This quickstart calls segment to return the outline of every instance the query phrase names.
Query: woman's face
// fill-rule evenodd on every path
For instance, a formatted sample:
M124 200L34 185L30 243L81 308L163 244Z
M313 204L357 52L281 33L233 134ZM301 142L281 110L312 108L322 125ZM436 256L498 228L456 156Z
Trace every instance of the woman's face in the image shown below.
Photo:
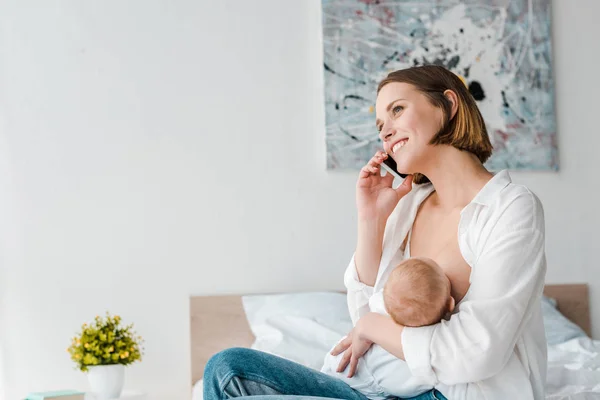
M442 110L432 105L425 95L420 92L411 84L395 82L387 83L380 91L376 101L376 123L384 149L397 163L398 172L411 174L424 171L428 156L431 156L432 146L428 144L442 127L444 115Z

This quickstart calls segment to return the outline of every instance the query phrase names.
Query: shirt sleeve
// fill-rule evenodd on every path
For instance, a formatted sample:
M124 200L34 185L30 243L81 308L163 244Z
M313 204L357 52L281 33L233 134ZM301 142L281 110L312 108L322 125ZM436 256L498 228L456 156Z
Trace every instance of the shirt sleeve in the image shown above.
M535 308L539 303L543 289L546 268L543 212L537 199L530 192L511 202L490 232L473 266L468 297L461 303L459 311L448 320L426 327L404 328L401 339L406 361L413 375L449 385L481 381L495 375L501 371L513 353L515 345Z
M356 268L354 255L353 255L349 265L344 274L344 283L347 290L347 302L350 315L353 325L355 325L359 318L370 311L369 306L369 298L373 295L374 289L373 287L360 282Z

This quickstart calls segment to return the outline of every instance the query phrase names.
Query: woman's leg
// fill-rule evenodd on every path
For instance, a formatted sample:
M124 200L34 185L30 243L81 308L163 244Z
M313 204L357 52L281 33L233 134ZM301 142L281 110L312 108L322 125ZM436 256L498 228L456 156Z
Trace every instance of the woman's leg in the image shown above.
M237 397L265 395L293 395L307 397L318 397L351 400L368 400L365 396L338 379L299 364L264 352L243 348L231 348L218 353L209 360L205 368L203 385L204 391L204 400L220 400Z

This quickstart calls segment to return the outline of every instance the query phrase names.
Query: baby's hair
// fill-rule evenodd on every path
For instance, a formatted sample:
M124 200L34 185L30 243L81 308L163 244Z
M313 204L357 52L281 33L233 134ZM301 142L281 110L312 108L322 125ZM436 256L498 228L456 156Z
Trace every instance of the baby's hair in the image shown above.
M404 326L409 326L413 327L430 325L439 322L450 310L450 305L448 300L450 296L450 290L447 278L443 273L439 273L427 262L416 258L412 258L401 262L391 274L384 288L384 302L387 311L395 322Z

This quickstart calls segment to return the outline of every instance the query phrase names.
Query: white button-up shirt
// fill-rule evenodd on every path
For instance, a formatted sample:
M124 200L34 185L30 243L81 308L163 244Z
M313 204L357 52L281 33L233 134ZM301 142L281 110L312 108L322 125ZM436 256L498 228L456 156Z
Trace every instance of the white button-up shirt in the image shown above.
M541 302L546 270L544 213L539 199L526 187L512 183L508 171L501 171L494 176L462 211L458 228L459 248L466 262L471 266L470 287L449 320L425 327L405 327L400 338L408 367L415 377L426 379L450 400L544 399L547 362L547 348L541 310ZM353 324L367 312L383 309L381 292L391 271L403 257L400 247L415 219L419 205L434 190L431 184L416 185L399 203L388 219L384 234L382 255L374 288L359 281L353 257L343 279L348 293L348 305Z

